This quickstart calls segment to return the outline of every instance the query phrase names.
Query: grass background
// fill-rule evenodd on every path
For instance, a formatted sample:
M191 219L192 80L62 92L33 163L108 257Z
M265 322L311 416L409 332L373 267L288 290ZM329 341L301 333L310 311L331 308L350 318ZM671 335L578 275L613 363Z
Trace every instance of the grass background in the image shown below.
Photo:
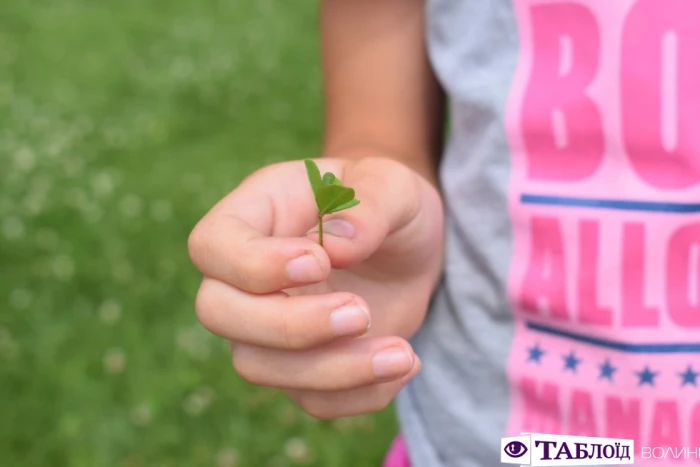
M192 227L208 208L257 167L277 161L318 155L320 131L320 82L316 38L316 2L273 0L47 0L3 1L0 24L0 466L151 467L169 466L274 467L300 465L331 467L377 466L397 428L391 407L377 415L326 422L312 420L275 391L252 388L234 375L225 345L198 326L192 308L199 277L187 258L186 239Z

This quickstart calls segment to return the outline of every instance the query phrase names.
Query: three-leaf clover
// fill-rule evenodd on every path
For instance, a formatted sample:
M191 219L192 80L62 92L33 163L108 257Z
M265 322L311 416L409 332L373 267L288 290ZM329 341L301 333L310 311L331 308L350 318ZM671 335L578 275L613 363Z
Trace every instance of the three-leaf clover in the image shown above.
M351 188L344 186L340 180L333 174L329 172L322 176L318 167L313 161L308 159L304 161L308 177L313 193L318 211L318 220L319 244L323 246L323 225L322 220L325 215L341 211L355 206L359 204L359 200L355 200L355 191Z

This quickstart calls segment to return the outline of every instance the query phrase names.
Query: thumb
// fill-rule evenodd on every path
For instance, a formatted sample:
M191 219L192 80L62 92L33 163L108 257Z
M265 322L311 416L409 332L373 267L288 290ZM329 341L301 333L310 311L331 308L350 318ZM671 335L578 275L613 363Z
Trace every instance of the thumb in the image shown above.
M323 237L323 246L327 253L334 268L343 269L362 262L380 250L401 249L400 232L405 229L418 214L421 203L418 176L400 163L385 158L366 158L350 161L344 166L341 179L345 185L354 189L356 198L360 201L358 205L344 211L325 216L322 221ZM307 232L306 237L318 242L319 238L319 229L318 225Z

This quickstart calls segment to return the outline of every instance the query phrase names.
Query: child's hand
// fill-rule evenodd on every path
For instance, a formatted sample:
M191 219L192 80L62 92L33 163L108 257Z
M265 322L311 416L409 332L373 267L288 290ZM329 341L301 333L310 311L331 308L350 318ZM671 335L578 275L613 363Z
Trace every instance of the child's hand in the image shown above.
M208 330L231 341L234 368L246 380L254 384L281 388L306 411L317 418L332 418L370 412L384 408L407 381L420 370L420 363L406 340L422 323L442 263L442 205L437 191L422 178L399 163L381 157L353 160L324 158L316 160L322 172L333 172L349 187L355 188L359 206L325 217L324 247L319 246L316 231L317 213L303 161L276 164L255 172L210 211L196 226L189 239L189 250L193 262L205 275L195 303L198 318Z

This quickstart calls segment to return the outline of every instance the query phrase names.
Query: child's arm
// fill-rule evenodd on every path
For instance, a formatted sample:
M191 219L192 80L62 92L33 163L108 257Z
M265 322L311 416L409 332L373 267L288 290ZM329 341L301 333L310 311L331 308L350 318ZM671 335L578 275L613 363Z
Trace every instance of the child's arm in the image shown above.
M324 154L334 157L362 157L368 155L379 155L400 161L435 183L437 162L440 153L443 134L443 95L427 60L424 19L425 1L419 0L321 0L321 37L326 106L326 128Z
M257 171L209 211L190 235L189 250L193 262L204 276L196 301L197 316L205 328L231 342L233 366L242 377L254 384L281 388L308 413L323 419L376 411L386 406L402 386L420 370L420 363L407 340L421 325L442 264L442 204L435 183L435 170L441 132L439 93L429 71L423 46L423 2L411 0L331 0L323 4L323 34L328 115L325 157L317 160L322 172L332 171L348 186L355 188L359 206L328 216L322 248L317 242L317 234L307 231L316 225L318 215L302 161L274 164Z

